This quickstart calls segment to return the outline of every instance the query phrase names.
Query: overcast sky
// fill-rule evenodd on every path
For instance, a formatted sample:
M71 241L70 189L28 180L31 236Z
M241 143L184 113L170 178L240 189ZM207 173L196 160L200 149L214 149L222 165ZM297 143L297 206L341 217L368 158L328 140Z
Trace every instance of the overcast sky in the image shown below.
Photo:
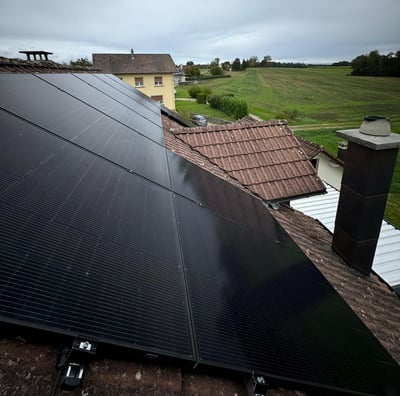
M184 64L188 61L207 63L218 57L221 61L248 58L256 55L260 60L267 54L277 61L297 61L309 63L326 63L351 59L377 49L382 55L400 50L400 0L195 0L111 0L0 0L0 56L25 58L18 50L45 50L55 53L50 59L61 62L84 57L91 59L91 53L128 53L132 47L138 53L170 53L176 64Z

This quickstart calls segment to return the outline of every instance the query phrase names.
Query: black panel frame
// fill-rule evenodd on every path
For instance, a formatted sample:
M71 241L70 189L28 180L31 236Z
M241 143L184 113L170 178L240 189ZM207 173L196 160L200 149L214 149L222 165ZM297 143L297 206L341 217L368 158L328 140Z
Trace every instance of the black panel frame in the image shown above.
M231 370L242 375L257 372L278 381L349 393L381 394L400 389L400 367L271 215L260 200L166 150L151 133L148 139L142 122L131 128L123 124L123 112L110 113L104 104L113 103L119 109L137 109L136 114L155 115L150 122L162 138L161 116L151 102L112 76L68 76L0 75L0 85L8 95L0 111L2 130L0 139L0 320L68 336L85 335L103 343L189 362L195 367L210 367ZM138 155L137 160L119 155L128 143ZM43 100L33 101L34 93L44 95ZM92 97L83 94L86 89L97 94Z

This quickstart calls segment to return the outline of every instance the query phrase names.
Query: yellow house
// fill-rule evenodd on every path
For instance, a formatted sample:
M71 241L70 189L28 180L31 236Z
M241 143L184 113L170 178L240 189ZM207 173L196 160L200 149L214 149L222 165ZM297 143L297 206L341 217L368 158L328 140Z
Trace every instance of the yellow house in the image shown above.
M94 67L101 70L104 73L110 73L115 75L128 84L138 89L148 96L164 105L171 110L175 110L175 105L174 84L173 75L176 71L176 66L169 54L135 54L132 49L130 54L92 54L92 58Z

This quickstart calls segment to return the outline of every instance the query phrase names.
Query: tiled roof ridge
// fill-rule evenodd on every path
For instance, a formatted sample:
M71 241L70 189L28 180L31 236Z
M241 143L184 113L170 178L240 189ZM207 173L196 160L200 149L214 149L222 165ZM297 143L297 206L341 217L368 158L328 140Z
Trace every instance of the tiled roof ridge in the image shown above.
M133 55L129 52L125 52L127 53L94 53L91 55L102 55L123 56L127 56L131 58L132 56ZM158 53L160 52L154 53L145 53L141 52L139 53L134 53L134 57L144 56L155 55L169 55L171 54L166 52L164 53Z
M67 71L71 72L78 71L93 72L97 72L100 70L90 66L87 67L83 66L75 66L64 64L57 63L53 61L49 60L34 61L30 61L14 58L8 58L0 57L0 69L5 69L8 71L12 71L20 69L22 71L44 71L53 70L58 72L61 71Z
M271 121L267 121L241 122L237 122L229 124L193 127L187 127L177 128L174 132L174 134L197 134L211 132L221 132L221 133L234 130L253 129L263 127L277 126L281 126L285 127L284 129L288 131L291 136L293 133L288 126L287 123L279 120L273 120Z
M310 259L353 310L368 327L382 344L400 364L400 340L398 327L393 322L400 318L399 298L378 278L373 273L368 279L346 265L343 261L331 248L332 235L321 223L302 213L283 204L278 211L269 209L270 212L294 240L302 250ZM187 143L176 135L170 134L177 140L189 147ZM392 315L389 307L395 303L395 311ZM278 198L272 198L271 202L282 201ZM204 156L195 149L190 149L199 155ZM254 196L261 197L254 191L250 191ZM210 159L206 157L204 163L210 163ZM186 155L185 158L189 160L190 156ZM227 181L233 180L230 176ZM240 188L245 187L240 183ZM228 172L223 172L229 176ZM265 200L261 198L265 202L269 202Z
M271 213L289 234L351 308L367 326L375 336L396 360L400 365L400 344L399 332L397 324L400 318L400 303L399 298L376 274L371 273L369 277L364 276L347 265L331 248L332 234L318 221L293 208L289 208L284 205L277 211L270 210ZM390 304L391 310L387 309Z

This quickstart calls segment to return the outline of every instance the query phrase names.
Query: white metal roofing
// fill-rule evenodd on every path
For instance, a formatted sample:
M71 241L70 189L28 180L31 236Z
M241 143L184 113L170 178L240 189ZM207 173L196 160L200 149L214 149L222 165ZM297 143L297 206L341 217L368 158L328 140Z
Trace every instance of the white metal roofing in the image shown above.
M395 287L400 285L400 230L383 220L380 234L376 250L372 270L376 273L391 286ZM328 229L333 233L334 231L335 220L339 197L340 192L327 184L327 193L323 195L314 196L291 201L291 206L295 209L300 211L309 216L318 220Z

